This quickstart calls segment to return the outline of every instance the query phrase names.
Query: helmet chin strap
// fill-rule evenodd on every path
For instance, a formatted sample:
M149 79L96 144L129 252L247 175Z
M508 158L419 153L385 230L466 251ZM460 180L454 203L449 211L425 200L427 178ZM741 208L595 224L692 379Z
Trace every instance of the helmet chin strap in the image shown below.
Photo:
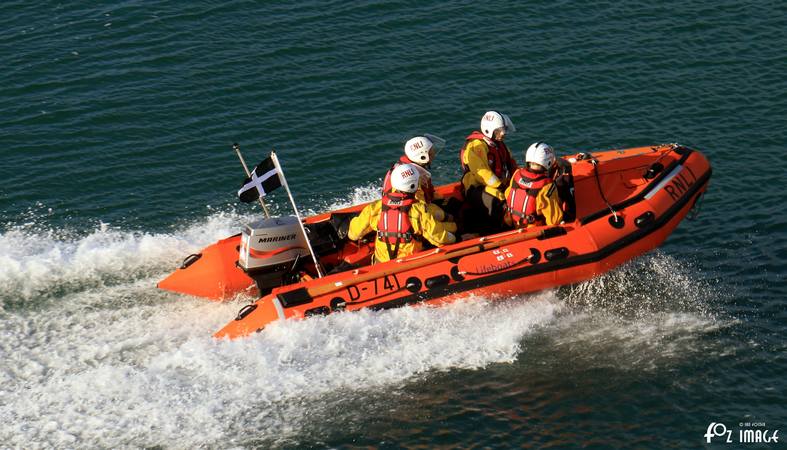
M538 173L544 173L547 171L544 167L539 164L535 163L528 163L528 168L531 172ZM538 167L534 168L529 164L537 164L535 165Z

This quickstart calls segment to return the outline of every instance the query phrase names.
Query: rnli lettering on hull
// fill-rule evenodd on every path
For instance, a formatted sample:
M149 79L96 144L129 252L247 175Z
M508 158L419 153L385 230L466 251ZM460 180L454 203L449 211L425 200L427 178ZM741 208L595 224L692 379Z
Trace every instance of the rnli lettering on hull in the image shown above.
M689 189L697 180L697 178L689 166L685 166L686 171L679 172L669 184L664 187L665 191L669 194L673 201L677 201L682 195L686 193Z
M678 165L662 180L658 184L655 188L646 194L644 198L649 199L663 189L669 194L673 201L677 201L681 196L688 192L690 187L694 185L697 180L696 176L689 166Z
M258 243L262 243L279 242L283 241L292 240L296 238L296 234L289 234L291 235L287 235L268 237L263 237L259 238Z

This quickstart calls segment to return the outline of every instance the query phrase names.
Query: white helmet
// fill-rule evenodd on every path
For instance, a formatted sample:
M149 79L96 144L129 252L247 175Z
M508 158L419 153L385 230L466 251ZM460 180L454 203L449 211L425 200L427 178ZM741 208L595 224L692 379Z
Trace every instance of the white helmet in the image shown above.
M430 152L434 145L431 140L430 140L424 136L417 136L410 139L405 143L404 150L406 155L410 161L422 165L430 164L431 159Z
M429 134L425 134L411 138L405 143L404 150L407 157L414 163L424 166L429 164L437 153L445 146L445 140L436 136Z
M393 188L400 192L415 193L419 186L419 172L415 165L411 164L401 164L394 168L391 174L391 184Z
M496 111L487 111L481 119L481 131L486 137L492 139L495 131L500 128L505 128L506 132L512 133L516 131L516 128L508 115L500 113Z
M541 142L535 142L526 151L525 159L526 163L535 163L540 165L546 169L548 169L552 167L556 160L555 153L552 147L545 143Z

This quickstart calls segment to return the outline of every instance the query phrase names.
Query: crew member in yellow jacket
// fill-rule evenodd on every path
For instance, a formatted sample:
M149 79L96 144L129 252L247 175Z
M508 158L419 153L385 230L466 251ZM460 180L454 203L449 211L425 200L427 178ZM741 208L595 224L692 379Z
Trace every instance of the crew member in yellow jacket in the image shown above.
M463 217L466 228L486 234L499 231L503 218L505 197L504 193L511 176L518 166L504 141L507 134L517 130L509 117L496 111L487 111L481 119L480 130L475 131L468 136L460 152L460 162L464 172L462 182L469 210Z
M385 194L383 198L366 206L357 217L352 219L348 232L348 239L358 240L371 231L376 231L374 262L383 262L408 256L421 250L423 246L422 240L426 240L437 247L456 242L455 235L447 229L446 225L435 218L429 211L426 203L415 195L419 187L419 171L411 164L401 164L391 171L391 191Z
M559 224L563 219L563 213L557 187L552 176L556 160L553 148L545 143L539 142L533 144L527 149L525 157L526 167L518 169L513 175L509 186L506 192L506 206L507 214L505 218L506 224L518 228L523 228L542 225L550 226Z
M434 203L435 200L444 200L435 190L431 180L430 165L435 156L445 145L445 140L429 133L409 139L404 145L404 154L391 167L384 178L383 189L383 195L391 190L391 175L394 168L401 164L410 163L418 170L420 185L415 197L425 201L428 209L436 219L444 223L448 230L452 232L456 231L456 225L452 216L444 211L441 207Z

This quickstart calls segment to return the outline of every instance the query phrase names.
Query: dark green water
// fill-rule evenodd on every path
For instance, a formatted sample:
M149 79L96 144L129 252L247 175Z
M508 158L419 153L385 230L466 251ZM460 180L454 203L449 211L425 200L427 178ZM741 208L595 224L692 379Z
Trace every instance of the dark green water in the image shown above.
M530 2L517 5L468 3L263 3L249 2L109 3L3 2L0 28L0 447L338 447L349 445L384 447L719 448L754 447L703 438L712 421L736 430L745 422L766 423L761 429L787 429L785 309L787 122L787 6L782 2L601 2ZM532 142L545 139L563 153L677 141L700 149L710 158L715 172L699 219L683 223L660 250L602 278L581 285L500 302L483 299L442 308L339 315L273 327L245 342L214 342L209 335L232 318L246 298L220 305L157 291L154 284L190 253L229 234L261 212L234 200L243 173L229 145L239 141L248 160L255 162L275 147L303 211L318 212L375 198L382 175L411 135L430 131L449 141L432 171L440 183L458 179L457 149L488 108L508 112L519 130L507 140L518 154ZM288 213L282 194L275 194L273 210Z

